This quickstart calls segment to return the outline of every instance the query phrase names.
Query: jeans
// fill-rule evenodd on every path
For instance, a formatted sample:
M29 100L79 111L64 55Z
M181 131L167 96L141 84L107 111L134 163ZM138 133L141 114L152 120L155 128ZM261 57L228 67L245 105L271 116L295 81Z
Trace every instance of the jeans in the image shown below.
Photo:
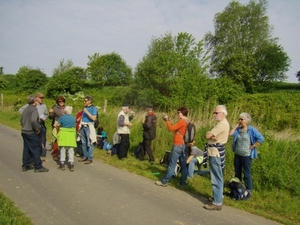
M73 162L74 164L74 148L72 147L61 147L60 150L60 162L64 163L66 159L66 149L68 152L68 162L72 164Z
M222 205L223 191L223 184L224 186L223 178L223 174L221 164L221 158L219 157L213 157L209 156L210 171L211 179L213 194L214 201L213 202L214 205L220 206Z
M186 149L186 145L180 145L176 146L174 145L171 152L170 161L169 163L167 172L163 177L161 181L163 184L167 184L170 179L174 174L174 172L178 158L180 160L181 168L181 173L182 173L181 177L180 184L186 184L187 176L186 154L185 149Z
M196 164L198 168L197 174L200 175L204 175L210 173L210 171L208 170L201 170L202 162L200 165L197 159L195 158L193 158L190 162L188 166L188 172L187 176L191 178L193 178L194 174L194 171Z
M83 156L84 158L89 160L93 160L94 146L92 142L91 144L90 135L90 131L89 127L82 127L80 132L81 134L81 140L82 144Z
M247 190L252 191L252 181L251 168L252 158L251 160L250 156L242 156L235 154L234 158L234 162L235 176L236 177L240 179L241 182L242 180L242 170L244 174L244 180L245 186Z
M31 163L31 159L33 159L35 169L40 169L42 166L42 162L40 158L40 154L41 144L39 137L37 134L29 134L21 133L21 134L23 138L23 155L22 159L23 163L22 167L29 166Z

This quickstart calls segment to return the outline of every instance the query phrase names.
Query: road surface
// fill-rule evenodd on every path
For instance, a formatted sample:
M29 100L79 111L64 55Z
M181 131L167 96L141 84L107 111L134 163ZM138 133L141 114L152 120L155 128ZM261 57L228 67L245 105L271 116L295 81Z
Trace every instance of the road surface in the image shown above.
M262 224L267 225L279 224L273 221L224 205L222 211L207 211L202 206L208 202L202 198L172 187L160 187L155 185L154 181L108 165L99 160L95 160L90 166L75 161L75 172L57 170L57 163L51 159L49 152L44 166L51 170L47 173L34 173L33 170L22 172L21 167L22 147L23 143L20 131L9 128L0 124L0 189L23 211L31 218L36 225L90 225L122 225L126 224L149 225L155 224L168 225L207 225L220 224L233 225L237 224L252 225Z

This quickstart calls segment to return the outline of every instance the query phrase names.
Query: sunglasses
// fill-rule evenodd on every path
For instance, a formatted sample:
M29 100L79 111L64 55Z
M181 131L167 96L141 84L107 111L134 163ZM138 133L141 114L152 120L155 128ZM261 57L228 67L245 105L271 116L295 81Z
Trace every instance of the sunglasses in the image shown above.
M66 101L60 100L57 102L64 102Z
M90 101L88 100L84 100L84 102Z
M246 119L240 118L239 117L239 121L242 121Z

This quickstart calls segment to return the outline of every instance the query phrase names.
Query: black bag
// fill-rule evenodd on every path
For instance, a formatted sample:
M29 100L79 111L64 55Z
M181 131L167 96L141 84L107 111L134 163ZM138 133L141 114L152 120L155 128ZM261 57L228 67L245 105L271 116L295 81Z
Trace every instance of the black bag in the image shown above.
M235 178L231 178L228 184L228 185L230 189L230 194L233 200L246 200L250 198L251 196L250 192L248 192L244 186L239 180L238 178L234 177Z
M169 164L171 155L171 151L165 151L165 154L163 158L161 159L160 163L162 166L166 166L166 168Z
M132 154L134 156L137 158L139 158L139 156L141 152L143 149L143 144L144 143L140 142L136 150L133 151Z

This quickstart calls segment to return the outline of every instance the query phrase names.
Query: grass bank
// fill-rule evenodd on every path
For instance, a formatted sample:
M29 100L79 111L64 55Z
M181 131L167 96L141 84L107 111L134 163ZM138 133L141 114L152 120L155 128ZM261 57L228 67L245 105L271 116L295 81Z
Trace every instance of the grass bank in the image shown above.
M254 160L252 168L254 190L251 198L247 201L234 201L225 195L224 204L237 208L289 225L296 224L300 224L300 213L299 209L300 201L300 186L299 147L300 143L297 138L291 139L277 138L276 133L263 129L261 124L254 124L263 134L266 140L259 149L259 159ZM173 134L167 131L165 124L161 118L162 112L157 112L158 119L157 128L157 137L153 143L153 149L156 160L155 165L150 165L146 160L141 162L136 159L130 154L138 145L142 138L141 134L142 130L141 122L146 112L135 109L136 111L136 116L133 121L130 138L131 144L129 158L123 161L119 161L116 157L111 157L103 150L97 149L95 152L95 157L110 165L135 173L153 180L154 181L160 179L167 169L159 165L159 161L163 156L165 150L170 150L172 145L172 138ZM205 143L204 133L214 125L214 121L209 107L205 107L193 113L189 116L197 126L197 132L196 136L197 146L202 149ZM192 179L188 181L188 186L183 190L205 197L211 197L211 188L210 177L209 176L196 176ZM104 127L108 134L109 141L112 141L112 136L116 128L116 117L121 108L118 107L107 108L106 112L99 111L100 124ZM20 115L16 111L14 106L7 106L0 110L0 123L16 129L20 129L19 121ZM227 150L225 171L224 176L226 182L234 175L233 164L233 154L231 150L231 138L226 146ZM234 125L241 108L232 109L228 117L230 124ZM177 185L179 178L173 178L169 184L177 188L182 188ZM288 130L288 132L281 131L282 136L288 136L296 131ZM176 117L175 112L169 112L173 124ZM49 129L47 134L48 140L50 140L51 130ZM47 126L50 128L51 121L47 120Z

